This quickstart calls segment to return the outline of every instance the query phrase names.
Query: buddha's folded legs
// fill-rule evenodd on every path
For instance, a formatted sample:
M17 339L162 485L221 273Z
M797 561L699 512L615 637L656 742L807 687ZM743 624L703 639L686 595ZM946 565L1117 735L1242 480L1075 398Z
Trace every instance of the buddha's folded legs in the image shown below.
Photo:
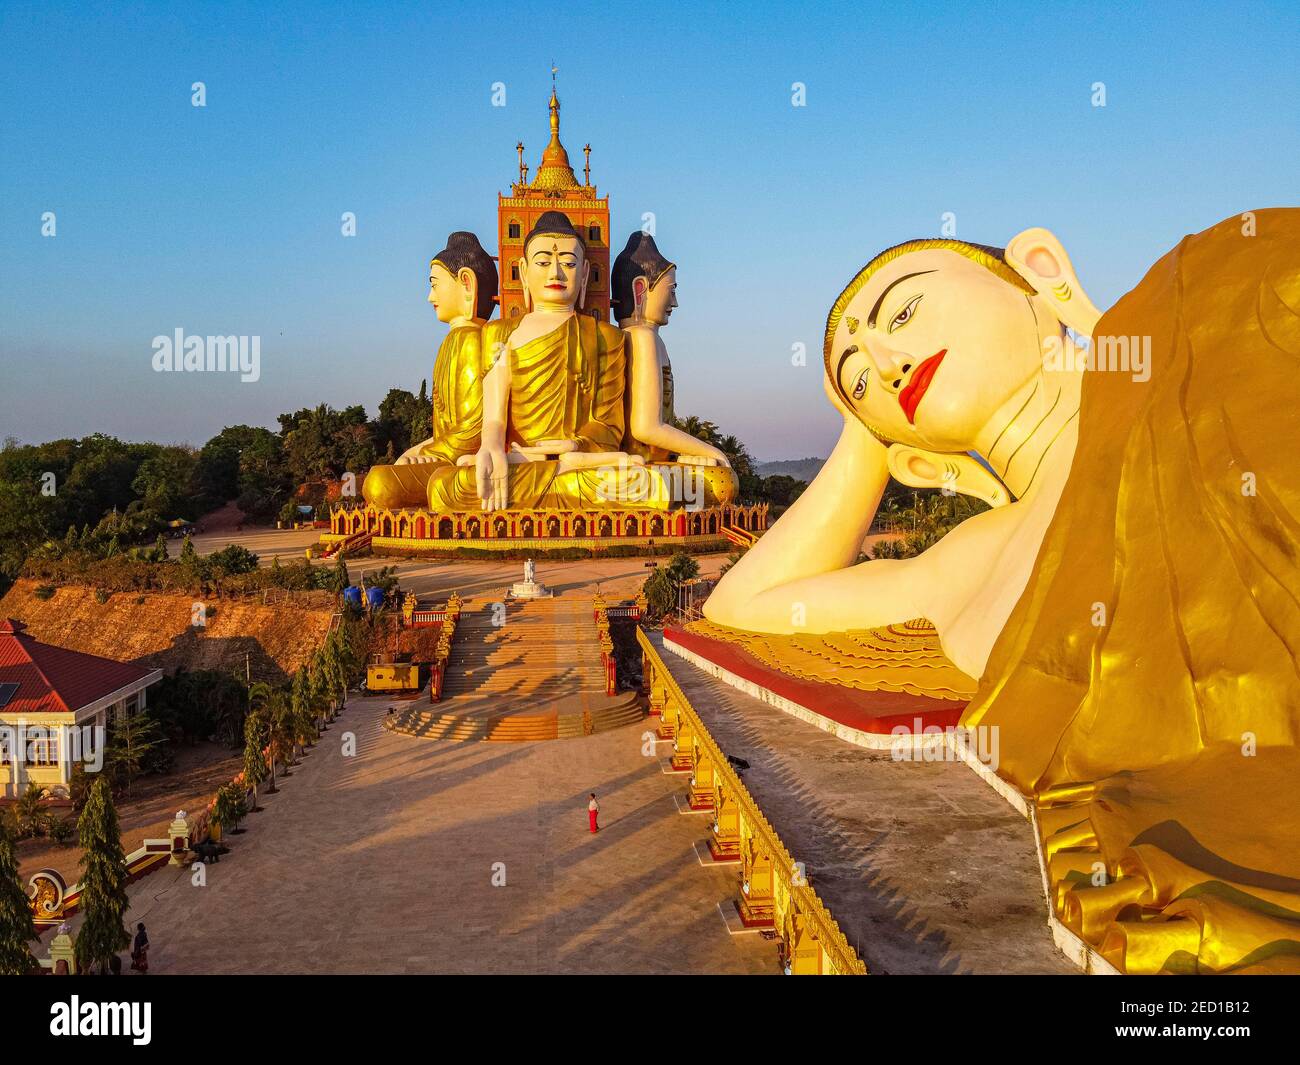
M439 467L427 483L427 505L433 511L477 511L483 508L478 492L475 466ZM553 461L524 462L509 465L510 503L511 508L549 508L562 509L564 504L552 501L551 487L557 475L558 464Z
M635 507L661 510L696 509L728 502L735 498L737 486L734 470L724 467L707 467L682 464L658 464L651 466L620 465L562 471L554 460L510 464L509 508L519 509L591 510ZM439 467L428 481L427 502L431 510L468 511L481 509L474 467Z
M413 463L398 465L384 465L372 467L363 482L362 493L366 502L375 506L392 509L424 507L428 500L429 482L436 472L455 469L442 463ZM470 466L471 482L473 470Z

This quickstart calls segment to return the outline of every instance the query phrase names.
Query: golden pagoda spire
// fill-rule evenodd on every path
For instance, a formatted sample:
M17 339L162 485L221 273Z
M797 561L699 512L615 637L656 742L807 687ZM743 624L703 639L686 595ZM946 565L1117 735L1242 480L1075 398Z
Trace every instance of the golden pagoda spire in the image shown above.
M548 189L564 189L580 187L559 136L560 120L559 115L560 105L554 83L549 103L551 138L543 153L542 160L532 187ZM555 66L552 70L554 82Z

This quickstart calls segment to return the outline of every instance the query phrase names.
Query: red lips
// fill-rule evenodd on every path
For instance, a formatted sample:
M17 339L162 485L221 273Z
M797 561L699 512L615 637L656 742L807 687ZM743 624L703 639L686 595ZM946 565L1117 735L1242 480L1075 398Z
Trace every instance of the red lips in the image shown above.
M915 412L921 400L926 393L933 378L948 349L942 350L923 361L915 370L908 384L898 395L899 402L910 424L914 424Z

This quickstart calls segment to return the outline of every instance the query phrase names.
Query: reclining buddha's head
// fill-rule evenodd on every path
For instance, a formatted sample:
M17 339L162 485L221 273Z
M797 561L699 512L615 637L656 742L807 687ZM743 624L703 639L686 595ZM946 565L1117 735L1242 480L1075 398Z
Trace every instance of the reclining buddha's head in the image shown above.
M564 311L580 307L584 298L588 271L585 246L579 234L566 215L558 211L547 211L538 220L525 239L524 252L519 264L529 310Z
M839 295L828 317L823 350L829 385L844 406L886 443L899 442L946 453L972 450L980 430L1043 369L1045 338L1062 336L1063 324L1048 301L1008 262L1003 250L949 239L921 239L900 244L875 256Z

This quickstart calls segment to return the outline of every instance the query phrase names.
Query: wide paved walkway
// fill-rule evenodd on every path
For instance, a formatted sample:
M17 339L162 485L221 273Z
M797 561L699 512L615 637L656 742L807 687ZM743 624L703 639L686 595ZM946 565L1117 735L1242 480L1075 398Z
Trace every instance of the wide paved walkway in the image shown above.
M734 895L735 868L702 868L691 847L707 833L706 818L678 814L671 795L686 785L643 754L641 725L586 738L515 744L415 740L382 730L385 700L355 700L283 786L231 841L232 852L207 870L207 887L192 887L190 870L163 869L132 885L129 925L144 919L152 942L150 961L153 973L775 973L776 944L757 935L728 936L716 903ZM602 831L593 837L587 828L587 793L600 795ZM357 734L358 754L344 758L340 744L349 729ZM491 884L496 863L504 866L505 887Z
M1056 949L1047 925L1047 912L1031 825L968 768L959 762L895 761L890 754L857 747L739 691L674 654L661 650L661 657L725 754L749 761L742 780L797 861L804 861L809 880L873 974L977 973L1077 974L1079 970ZM661 634L651 633L651 640L662 649Z

